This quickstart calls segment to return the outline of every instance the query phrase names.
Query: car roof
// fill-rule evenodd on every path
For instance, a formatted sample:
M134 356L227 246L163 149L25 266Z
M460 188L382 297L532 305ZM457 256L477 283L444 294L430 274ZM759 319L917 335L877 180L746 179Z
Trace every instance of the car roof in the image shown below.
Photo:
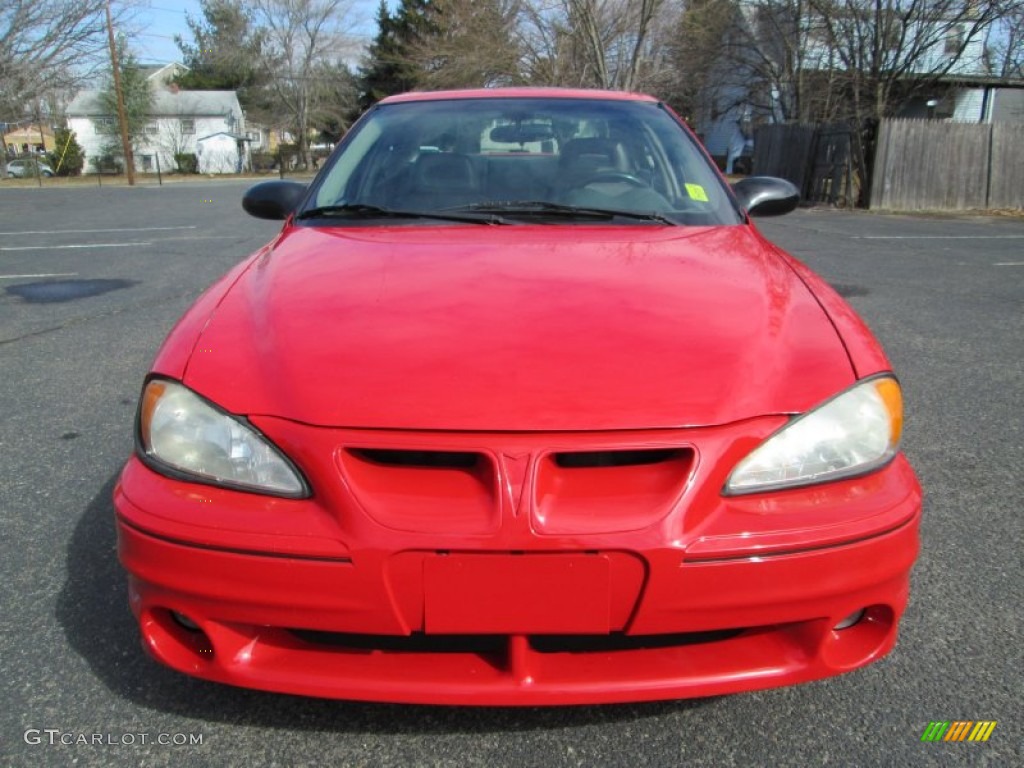
M470 99L535 98L562 99L578 99L658 102L654 97L643 94L620 91L562 88L510 87L503 88L427 91L417 91L391 96L381 100L380 104L421 101L432 101Z

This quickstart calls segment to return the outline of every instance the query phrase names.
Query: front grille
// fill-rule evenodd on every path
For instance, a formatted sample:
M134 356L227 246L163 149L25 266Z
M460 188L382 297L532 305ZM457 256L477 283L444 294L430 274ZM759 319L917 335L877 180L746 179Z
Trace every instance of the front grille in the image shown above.
M509 640L508 635L431 635L419 632L404 636L358 634L295 629L290 632L300 640L315 645L336 647L340 649L397 653L465 654L492 655L505 653ZM535 635L528 638L531 649L539 653L599 653L681 647L729 640L741 634L743 628L711 631L638 636L631 636L618 632L602 635Z
M696 451L688 445L630 446L606 442L607 436L566 439L555 435L538 436L534 445L515 435L506 446L500 436L483 443L417 434L414 442L397 432L387 444L348 444L335 453L337 464L358 504L378 523L395 530L433 534L472 535L495 534L513 518L530 515L534 532L539 535L568 535L633 531L657 524L680 502L696 463Z

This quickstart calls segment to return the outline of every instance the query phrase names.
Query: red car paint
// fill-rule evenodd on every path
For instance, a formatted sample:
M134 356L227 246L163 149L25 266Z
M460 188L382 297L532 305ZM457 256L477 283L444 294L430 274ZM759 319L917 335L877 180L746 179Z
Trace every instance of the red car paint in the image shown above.
M705 696L795 683L845 672L876 660L893 648L918 544L921 491L903 455L869 475L741 497L721 493L735 464L786 422L869 375L890 369L876 341L844 301L802 265L769 244L749 222L731 226L529 225L310 226L289 220L278 238L211 287L176 326L152 366L230 412L245 417L301 469L313 492L301 500L242 492L165 476L133 456L115 492L120 559L130 574L130 599L149 653L177 670L220 682L290 693L351 699L454 704L567 704ZM393 103L450 98L536 97L565 91L516 90L402 96ZM627 100L634 96L570 92L573 97ZM833 628L861 608L865 615L849 629ZM427 464L395 459L422 453L441 459Z
M497 430L582 430L722 424L768 413L799 413L855 382L854 372L835 330L809 290L750 227L676 228L521 226L502 230L499 237L480 227L381 228L370 230L289 229L274 249L253 261L210 319L186 369L184 382L234 413L277 415L310 424L406 429Z

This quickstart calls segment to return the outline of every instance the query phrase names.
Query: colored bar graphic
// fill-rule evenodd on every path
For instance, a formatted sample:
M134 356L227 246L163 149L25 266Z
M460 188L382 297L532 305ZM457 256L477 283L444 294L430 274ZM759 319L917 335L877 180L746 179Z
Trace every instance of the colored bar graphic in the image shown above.
M924 731L921 737L921 742L930 742L945 741L949 742L976 741L988 741L998 721L931 721Z
M968 739L970 741L987 741L994 729L997 723L996 721L979 721L972 732Z
M951 726L944 739L944 741L961 741L966 737L969 728L973 725L973 721L954 721Z

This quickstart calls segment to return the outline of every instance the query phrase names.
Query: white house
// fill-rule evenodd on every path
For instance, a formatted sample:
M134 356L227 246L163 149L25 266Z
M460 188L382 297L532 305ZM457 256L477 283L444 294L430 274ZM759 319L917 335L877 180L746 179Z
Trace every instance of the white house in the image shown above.
M134 153L136 170L146 172L178 170L175 154L194 154L199 160L201 173L234 173L249 166L249 141L246 135L244 114L234 91L184 91L170 84L166 66L157 70L150 76L153 97L149 121ZM67 109L68 122L87 158L86 172L95 171L107 145L117 140L117 116L110 114L103 104L100 90L86 90L78 93Z

